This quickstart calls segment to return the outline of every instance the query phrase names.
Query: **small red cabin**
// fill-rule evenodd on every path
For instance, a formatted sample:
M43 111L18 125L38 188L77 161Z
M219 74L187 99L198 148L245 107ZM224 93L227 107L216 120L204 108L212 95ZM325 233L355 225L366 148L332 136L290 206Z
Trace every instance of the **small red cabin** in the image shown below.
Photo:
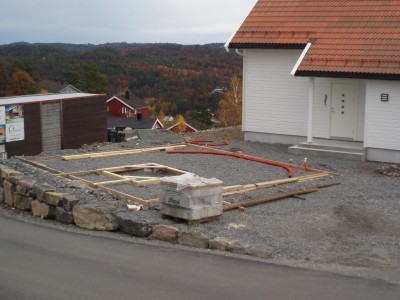
M107 111L109 116L120 117L132 118L139 119L145 119L149 118L149 108L147 104L141 99L135 95L131 93L127 92L124 96L114 96L107 100Z

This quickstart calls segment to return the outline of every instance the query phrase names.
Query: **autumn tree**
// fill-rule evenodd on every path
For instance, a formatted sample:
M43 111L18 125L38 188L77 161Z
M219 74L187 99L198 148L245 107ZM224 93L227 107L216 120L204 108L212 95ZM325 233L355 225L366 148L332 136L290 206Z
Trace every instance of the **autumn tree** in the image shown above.
M235 75L231 78L231 85L223 97L219 102L219 107L217 112L218 118L220 122L223 126L229 126L240 125L242 122L242 83L239 77Z
M185 133L186 128L185 124L185 120L183 116L184 115L179 114L176 119L177 120L177 124L175 128L176 128L176 132L181 133Z
M26 71L18 70L12 74L12 75L8 83L6 92L7 96L11 96L22 95L31 94L36 92L36 84L34 80L32 78Z

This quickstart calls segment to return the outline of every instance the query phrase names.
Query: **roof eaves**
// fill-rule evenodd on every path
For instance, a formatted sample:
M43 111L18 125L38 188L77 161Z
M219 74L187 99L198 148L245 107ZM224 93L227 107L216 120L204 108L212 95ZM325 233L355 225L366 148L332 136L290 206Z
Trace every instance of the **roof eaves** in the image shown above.
M164 128L163 124L160 122L158 118L157 118L154 123L152 129L156 129L156 125L157 123L162 127L160 128Z
M116 96L114 96L112 97L106 101L107 103L114 99L120 102L128 107L133 110L134 110L134 108L130 106L130 105L123 101L119 98Z
M326 71L313 71L299 70L296 72L296 76L307 77L320 77L343 78L364 79L387 80L400 80L400 74L378 73L374 73L352 72L348 72Z
M306 47L307 43L232 43L228 45L230 49L303 49Z
M235 31L233 31L233 32L227 41L224 45L225 50L226 50L228 53L231 48L235 48L230 46L231 42L237 33L240 29L247 18L248 16L257 4L258 1L256 1L256 2L252 8L247 12L245 13L243 19L242 17L242 21Z

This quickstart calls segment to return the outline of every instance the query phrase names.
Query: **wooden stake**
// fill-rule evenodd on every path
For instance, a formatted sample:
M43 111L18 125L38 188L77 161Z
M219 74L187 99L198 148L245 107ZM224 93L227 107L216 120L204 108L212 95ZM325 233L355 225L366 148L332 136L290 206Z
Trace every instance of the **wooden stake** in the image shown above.
M264 203L268 202L282 199L294 196L295 195L300 195L314 192L318 190L318 188L312 188L310 189L293 191L291 192L282 193L273 195L268 197L255 199L249 199L241 201L239 201L230 205L224 205L223 210L224 212L236 209L240 207L246 207L253 206Z
M287 179L283 179L277 180L258 183L239 186L225 187L224 190L223 196L228 196L236 194L243 193L254 190L263 188L267 188L280 185L285 184L296 182L299 180L296 178L285 178Z

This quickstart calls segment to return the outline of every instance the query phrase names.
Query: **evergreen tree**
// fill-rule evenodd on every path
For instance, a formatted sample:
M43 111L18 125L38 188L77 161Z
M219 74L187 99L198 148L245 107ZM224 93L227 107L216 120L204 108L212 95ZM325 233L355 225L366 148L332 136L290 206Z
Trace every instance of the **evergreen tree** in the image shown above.
M106 93L108 92L107 87L107 80L106 76L99 71L98 67L94 64L88 64L84 66L84 74L82 80L79 82L78 87L81 90L85 92L92 93Z
M203 124L204 126L208 127L212 125L212 120L211 122L212 115L209 108L204 104L200 102L199 102L195 105L195 109L193 113L192 112L192 117Z

